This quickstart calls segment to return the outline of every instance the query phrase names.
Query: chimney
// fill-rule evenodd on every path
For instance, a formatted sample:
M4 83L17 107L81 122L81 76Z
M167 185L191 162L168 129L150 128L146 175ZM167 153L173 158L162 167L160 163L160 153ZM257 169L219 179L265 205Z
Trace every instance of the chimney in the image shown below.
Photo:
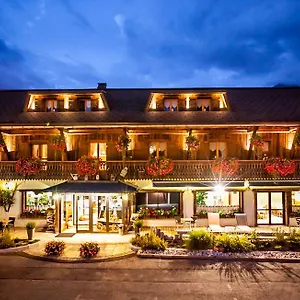
M98 83L97 89L104 90L106 90L107 84L108 83Z

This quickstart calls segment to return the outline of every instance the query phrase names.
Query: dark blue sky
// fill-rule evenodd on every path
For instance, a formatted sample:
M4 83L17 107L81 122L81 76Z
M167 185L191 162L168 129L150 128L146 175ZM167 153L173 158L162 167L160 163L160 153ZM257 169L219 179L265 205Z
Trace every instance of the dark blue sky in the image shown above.
M130 0L0 0L0 88L87 88L96 87L97 82L107 82L109 87L163 87L220 86L272 86L277 83L300 84L300 0Z

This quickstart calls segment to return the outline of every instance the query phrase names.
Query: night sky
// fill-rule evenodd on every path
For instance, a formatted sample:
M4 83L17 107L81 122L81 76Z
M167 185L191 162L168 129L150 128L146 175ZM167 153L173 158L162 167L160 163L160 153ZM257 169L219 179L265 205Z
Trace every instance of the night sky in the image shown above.
M0 0L0 89L68 88L95 88L98 82L107 82L108 87L182 87L229 86L272 86L277 84L300 85L300 0L284 0L151 0Z

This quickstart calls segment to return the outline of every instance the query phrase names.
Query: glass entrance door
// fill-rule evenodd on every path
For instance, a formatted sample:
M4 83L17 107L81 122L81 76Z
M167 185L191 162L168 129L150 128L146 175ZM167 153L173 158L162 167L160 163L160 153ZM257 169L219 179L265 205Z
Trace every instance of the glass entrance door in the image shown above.
M77 211L76 216L77 218L76 222L77 232L89 232L91 231L90 224L90 195L76 195L77 201Z
M257 192L257 223L258 225L263 224L267 224L271 225L276 224L283 224L284 222L283 217L284 213L283 200L283 192Z

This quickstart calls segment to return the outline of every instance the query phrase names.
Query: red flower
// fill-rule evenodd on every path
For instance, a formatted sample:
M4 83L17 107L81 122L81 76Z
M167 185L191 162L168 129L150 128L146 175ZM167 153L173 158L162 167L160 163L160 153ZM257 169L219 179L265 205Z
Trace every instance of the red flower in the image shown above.
M35 158L31 157L33 158L28 158L24 159L20 158L16 163L16 172L25 176L39 173L41 170L41 161L39 158Z
M95 175L99 170L101 165L105 163L103 162L102 162L101 158L91 157L85 156L80 157L76 163L75 162L76 172L77 172L79 176L91 175Z
M173 170L174 166L172 159L162 157L160 158L155 158L157 157L150 159L146 164L146 170L149 175L154 176L165 176L171 172Z
M263 148L264 144L264 142L261 136L257 134L254 134L251 139L251 143L257 148Z
M294 161L291 161L287 159L283 158L270 158L266 160L265 169L267 172L269 174L273 176L286 176L294 173L295 171L296 166Z
M212 166L212 170L214 173L218 173L224 176L229 177L233 176L238 172L239 166L238 162L236 159L232 158L222 158L224 159L219 159L215 160Z
M64 151L66 148L65 140L63 136L59 135L54 137L53 137L51 141L52 145L53 148L58 151Z

